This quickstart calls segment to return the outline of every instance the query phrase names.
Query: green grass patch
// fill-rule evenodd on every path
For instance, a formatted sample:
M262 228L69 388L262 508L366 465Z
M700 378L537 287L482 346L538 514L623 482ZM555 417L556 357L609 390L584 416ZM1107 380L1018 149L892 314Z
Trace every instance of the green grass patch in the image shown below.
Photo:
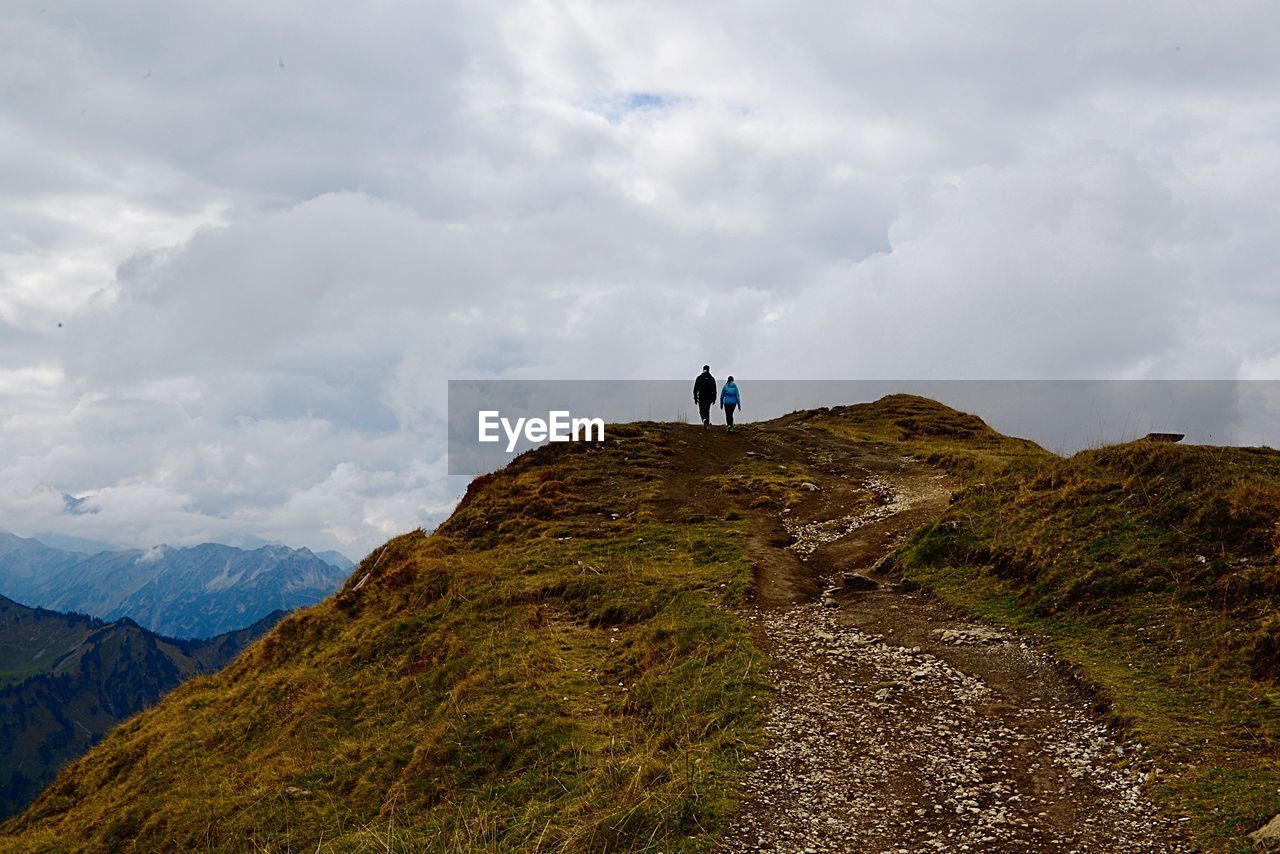
M725 474L710 476L706 479L722 493L733 498L742 506L753 509L763 509L775 512L794 507L814 493L814 473L806 467L787 466L761 459L747 459L736 464ZM869 508L875 504L875 494L867 489L855 494Z

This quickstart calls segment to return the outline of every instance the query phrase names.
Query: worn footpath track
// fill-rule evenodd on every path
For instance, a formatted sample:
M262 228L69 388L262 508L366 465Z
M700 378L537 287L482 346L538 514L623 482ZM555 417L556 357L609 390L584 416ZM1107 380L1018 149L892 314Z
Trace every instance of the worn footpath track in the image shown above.
M753 757L743 809L722 846L725 851L1186 851L1176 821L1160 816L1144 794L1145 768L1138 750L1101 724L1093 697L1047 654L1008 632L964 620L927 595L905 592L879 564L914 528L940 514L955 486L944 473L895 454L891 447L846 442L802 423L782 419L729 434L692 428L678 435L673 474L657 502L659 512L671 518L718 515L734 510L751 514L747 550L755 566L755 601L747 616L773 661L771 678L778 689L767 714L768 745ZM784 510L755 508L725 487L725 477L748 468L802 481L803 497Z

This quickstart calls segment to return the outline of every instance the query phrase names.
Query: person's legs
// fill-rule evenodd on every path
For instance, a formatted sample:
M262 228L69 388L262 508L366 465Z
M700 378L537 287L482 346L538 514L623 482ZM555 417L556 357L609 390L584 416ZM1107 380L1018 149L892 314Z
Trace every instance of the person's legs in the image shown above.
M725 412L726 420L728 427L728 431L732 432L734 427L733 414L737 404L726 404L724 408Z
M711 404L710 402L699 402L699 409L702 422L705 428L709 425Z

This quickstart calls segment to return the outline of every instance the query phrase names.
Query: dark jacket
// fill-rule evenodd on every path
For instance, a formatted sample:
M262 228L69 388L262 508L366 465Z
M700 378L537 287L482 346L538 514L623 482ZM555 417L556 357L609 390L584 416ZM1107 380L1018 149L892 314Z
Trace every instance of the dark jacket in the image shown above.
M716 402L717 386L715 378L708 372L702 372L695 380L693 390L693 394L695 403L712 405Z

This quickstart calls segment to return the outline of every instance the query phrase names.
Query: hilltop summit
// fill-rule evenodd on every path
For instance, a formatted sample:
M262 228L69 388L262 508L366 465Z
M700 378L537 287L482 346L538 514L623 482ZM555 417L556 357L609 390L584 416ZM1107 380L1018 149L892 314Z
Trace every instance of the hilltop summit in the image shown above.
M871 404L803 412L726 434L673 424L616 425L604 443L547 446L473 482L452 517L433 534L406 533L371 553L334 597L287 618L218 675L191 682L115 730L3 830L6 849L96 848L333 848L564 848L569 850L815 844L858 850L884 844L1165 849L1226 846L1277 811L1274 723L1266 710L1276 599L1273 535L1280 508L1280 453L1259 449L1214 449L1141 443L1061 458L930 400L896 395Z

